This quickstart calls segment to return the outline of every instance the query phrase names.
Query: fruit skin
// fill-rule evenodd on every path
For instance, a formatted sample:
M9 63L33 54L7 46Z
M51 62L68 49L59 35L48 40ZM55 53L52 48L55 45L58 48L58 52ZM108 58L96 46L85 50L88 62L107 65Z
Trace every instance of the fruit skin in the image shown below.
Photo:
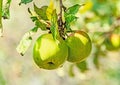
M52 34L44 34L40 36L37 40L34 46L33 51L33 57L36 64L41 68L50 70L55 69L63 65L63 63L67 60L68 52L68 48L65 42L63 41L65 40L60 39L59 41L55 41L52 36Z
M74 62L72 63L79 62L80 62L84 60L88 57L90 53L92 48L92 44L90 39L88 35L88 34L83 31L76 31L76 32L70 35L66 40L67 46L68 44L69 50L68 59L66 59L70 62Z
M112 34L106 38L105 41L105 45L107 50L110 51L115 51L119 49L120 49L120 35L116 34Z

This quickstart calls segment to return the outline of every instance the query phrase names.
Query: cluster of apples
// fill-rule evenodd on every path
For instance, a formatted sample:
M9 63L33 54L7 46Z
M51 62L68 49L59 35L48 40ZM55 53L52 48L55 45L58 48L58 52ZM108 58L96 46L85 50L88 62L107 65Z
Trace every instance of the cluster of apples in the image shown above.
M49 70L55 69L61 67L65 62L66 61L72 62L73 63L77 63L82 61L86 59L89 55L91 51L92 47L91 41L90 38L86 32L82 31L77 31L73 33L72 33L64 40L60 37L56 39L58 40L54 40L52 34L44 34L39 37L36 41L33 49L33 57L36 64L41 68Z

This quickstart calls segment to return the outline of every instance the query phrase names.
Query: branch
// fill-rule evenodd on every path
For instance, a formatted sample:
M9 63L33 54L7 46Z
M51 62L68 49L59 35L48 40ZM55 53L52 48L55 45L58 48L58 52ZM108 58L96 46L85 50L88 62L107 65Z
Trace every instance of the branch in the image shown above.
M62 18L62 13L63 9L62 11L63 8L65 11L65 7L63 5L62 0L59 0L60 6L60 12L58 20L58 27L60 36L64 39L65 39L64 28L64 24Z
M2 23L2 8L3 0L0 0L0 35L1 37L3 32Z
M62 17L62 6L63 8L62 0L60 0L60 12L58 21L60 21L58 23L60 24L58 24L61 28L63 24Z

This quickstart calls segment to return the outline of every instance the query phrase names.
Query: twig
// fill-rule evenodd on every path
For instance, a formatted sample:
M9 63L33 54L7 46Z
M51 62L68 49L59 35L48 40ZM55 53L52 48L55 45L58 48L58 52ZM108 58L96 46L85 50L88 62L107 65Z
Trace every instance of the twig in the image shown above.
M60 12L58 20L58 27L60 36L64 39L65 39L64 26L64 24L62 18L62 13L63 9L62 11L63 8L65 11L65 7L63 5L62 0L59 0L60 6Z
M2 23L2 8L3 0L0 0L0 35L1 37L3 32Z

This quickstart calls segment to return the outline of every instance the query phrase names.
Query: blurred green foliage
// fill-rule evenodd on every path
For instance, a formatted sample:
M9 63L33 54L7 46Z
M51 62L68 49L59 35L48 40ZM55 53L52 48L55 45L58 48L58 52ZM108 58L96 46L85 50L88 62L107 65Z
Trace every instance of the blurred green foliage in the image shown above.
M0 85L6 85L6 82L0 69Z

